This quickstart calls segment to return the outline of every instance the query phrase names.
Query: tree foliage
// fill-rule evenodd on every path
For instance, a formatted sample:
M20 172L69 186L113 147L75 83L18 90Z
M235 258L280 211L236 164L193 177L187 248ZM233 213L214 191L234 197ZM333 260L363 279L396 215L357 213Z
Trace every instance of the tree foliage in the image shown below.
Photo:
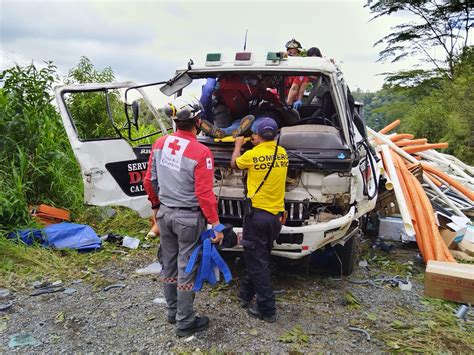
M17 65L2 72L0 78L4 84L0 92L0 155L0 222L2 228L27 224L29 220L28 205L40 202L73 209L80 205L82 198L81 177L62 124L60 117L52 103L53 97L52 86L56 78L56 67L49 61L44 68L39 69L33 64L22 67Z
M118 135L113 126L110 120L109 113L114 118L117 123L124 121L123 103L117 90L110 90L106 92L102 91L95 92L73 93L66 98L68 107L75 124L78 134L81 139L94 139L108 137L117 137ZM112 69L108 67L100 71L96 69L90 60L86 57L81 57L77 66L69 71L68 75L64 80L66 84L103 83L112 82L116 79Z
M392 32L374 44L386 46L379 54L379 60L390 60L395 62L412 55L420 55L422 61L431 63L438 73L443 72L449 79L453 79L455 58L469 45L469 32L473 25L473 2L469 0L454 0L450 1L442 0L399 0L389 1L381 0L368 5L373 15L373 19L402 12L407 12L413 16L415 20L392 27ZM439 48L444 55L440 58L436 58L433 53L433 48Z
M400 81L386 83L381 90L374 93L364 93L357 89L354 93L354 97L365 104L366 123L377 131L395 119L402 119L401 130L407 133L411 133L420 138L425 137L431 142L447 141L450 147L445 151L454 155L469 164L474 164L474 47L466 47L462 55L455 58L453 69L453 79L441 78L433 78L408 85L400 85Z

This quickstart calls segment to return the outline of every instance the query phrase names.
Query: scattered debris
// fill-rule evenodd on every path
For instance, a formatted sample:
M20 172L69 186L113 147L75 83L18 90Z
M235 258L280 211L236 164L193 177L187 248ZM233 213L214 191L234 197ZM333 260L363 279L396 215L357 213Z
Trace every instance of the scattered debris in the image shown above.
M367 260L361 260L360 262L359 260L358 266L361 267L367 267L368 265L368 264Z
M146 318L147 321L152 321L156 319L156 316L154 315L152 315Z
M158 304L166 304L166 299L161 297L157 297L159 298L155 298L153 301L153 303Z
M373 244L372 247L374 249L378 249L388 253L392 252L394 248L394 246L395 245L384 242L381 238L377 238Z
M398 286L401 290L406 291L411 291L412 287L412 283L410 281L402 282L404 281L399 281L398 284Z
M111 290L109 289L120 288L124 288L127 286L124 284L114 284L110 285L104 288L103 291L106 291L104 292Z
M20 334L16 334L11 337L9 342L8 344L9 348L23 347L26 346L37 346L42 344L39 340L35 339L31 334L27 333L24 333Z
M457 310L456 309L455 316L458 318L463 320L467 320L467 316L469 309L470 308L466 305L462 304L462 306L461 304Z
M65 318L65 313L62 311L57 314L55 318L54 323L57 324L64 322Z
M184 340L185 342L189 342L195 339L195 336L193 335L189 337Z
M6 298L10 295L10 291L8 289L0 288L0 298Z
M66 288L63 292L65 294L70 295L76 292L77 290L73 288L68 288L70 287Z
M108 243L112 243L118 245L122 245L122 244L124 237L123 235L113 233L109 233L100 237L101 240L103 241L107 241Z
M140 241L139 239L127 236L124 236L122 244L122 246L132 249L137 249L140 243Z
M282 335L278 338L278 340L284 343L308 343L309 339L309 335L305 333L301 327L302 326L296 325L293 329Z
M361 303L350 291L347 291L344 295L344 299L346 303L346 304L358 307L362 304Z
M58 280L57 282L51 283L47 281L41 282L37 281L33 283L34 291L30 293L30 296L36 296L49 293L54 293L64 291L65 289L62 285L62 281Z
M370 335L369 334L366 330L359 328L353 327L349 327L349 330L354 332L358 332L364 334L366 337L367 341L370 341L371 339Z
M276 290L274 291L274 295L282 294L286 292L286 290L284 289L280 289L282 290Z
M161 272L162 268L161 264L157 261L149 265L144 268L139 269L135 270L135 273L141 275L155 274L159 274Z
M57 208L45 204L41 204L33 207L30 211L31 216L32 215L33 219L39 223L44 226L52 224L57 223L65 222L70 220L70 212L66 210Z
M13 301L10 301L5 304L0 304L0 311L4 311L7 310L12 307L13 303Z

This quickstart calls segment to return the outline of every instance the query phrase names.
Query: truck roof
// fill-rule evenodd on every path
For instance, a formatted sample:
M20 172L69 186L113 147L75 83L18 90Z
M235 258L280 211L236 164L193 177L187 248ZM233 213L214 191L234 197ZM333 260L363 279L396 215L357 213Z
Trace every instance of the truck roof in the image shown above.
M336 72L338 69L329 59L317 57L290 57L275 61L266 60L266 56L253 56L252 52L252 60L247 61L237 60L231 60L223 57L222 60L211 62L205 62L201 61L191 65L191 69L187 73L191 76L197 76L214 75L227 72L231 72L250 73L254 72L259 73L265 72L272 73L302 73L300 74L317 73L330 74ZM177 73L183 72L188 69L178 69Z

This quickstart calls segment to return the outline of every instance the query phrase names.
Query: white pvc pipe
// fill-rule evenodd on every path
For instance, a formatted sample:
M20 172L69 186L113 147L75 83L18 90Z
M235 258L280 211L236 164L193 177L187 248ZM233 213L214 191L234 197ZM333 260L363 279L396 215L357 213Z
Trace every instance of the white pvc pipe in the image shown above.
M418 155L422 157L447 166L454 172L459 176L460 176L466 179L469 183L474 184L474 178L471 177L467 174L461 169L452 162L442 156L441 154L434 150L429 150L425 152L421 152L417 153Z
M393 184L390 178L386 172L381 159L378 163L379 169L379 175L385 179L386 181L384 185L386 190L390 190L389 191L393 190Z
M394 144L391 140L387 138L382 134L380 134L369 127L367 127L368 133L386 144L397 153L412 163L419 164L417 160L409 154ZM423 173L423 179L425 183L429 185L444 202L460 217L467 218L458 207L454 205L450 199L429 179L426 173Z
M443 153L438 153L442 156L448 160L452 162L464 170L469 172L469 174L474 175L474 167L468 165L463 162L457 158L451 155Z
M403 191L401 187L391 155L389 145L383 144L381 146L384 163L387 169L392 182L394 191L397 201L399 209L402 219L406 234L409 236L414 236L415 232L412 221Z

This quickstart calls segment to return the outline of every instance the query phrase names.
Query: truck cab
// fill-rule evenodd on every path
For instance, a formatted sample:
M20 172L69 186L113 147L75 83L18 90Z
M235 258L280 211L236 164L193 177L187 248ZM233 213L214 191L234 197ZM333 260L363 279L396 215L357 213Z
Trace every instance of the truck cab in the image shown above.
M377 157L368 142L360 106L356 107L340 70L330 59L315 57L287 57L283 52L269 52L260 56L250 52L242 52L228 58L219 53L211 53L200 63L189 62L186 68L177 70L175 76L168 80L149 84L123 83L99 83L59 86L55 88L58 105L66 131L83 174L85 202L94 205L121 205L134 209L143 216L150 216L151 210L142 183L147 166L151 143L160 135L172 132L173 126L162 110L163 104L186 92L193 92L199 99L201 86L209 78L219 79L229 74L247 80L258 79L264 76L273 76L273 88L281 98L282 106L274 113L281 118L277 141L288 153L289 165L285 196L285 208L288 213L288 218L273 246L272 254L291 259L300 259L326 246L338 247L343 255L343 271L347 274L352 271L357 241L361 232L360 219L375 207L378 187ZM215 157L214 186L221 222L232 224L237 235L242 234L244 183L242 171L231 168L230 163L234 143L200 134L197 140L209 147ZM109 138L96 134L83 122L78 122L75 116L81 119L81 108L75 102L84 95L101 102L103 111L94 123L108 125ZM301 107L296 111L285 105L284 78L298 75L312 78ZM252 149L250 141L243 149ZM238 244L232 251L242 250Z

